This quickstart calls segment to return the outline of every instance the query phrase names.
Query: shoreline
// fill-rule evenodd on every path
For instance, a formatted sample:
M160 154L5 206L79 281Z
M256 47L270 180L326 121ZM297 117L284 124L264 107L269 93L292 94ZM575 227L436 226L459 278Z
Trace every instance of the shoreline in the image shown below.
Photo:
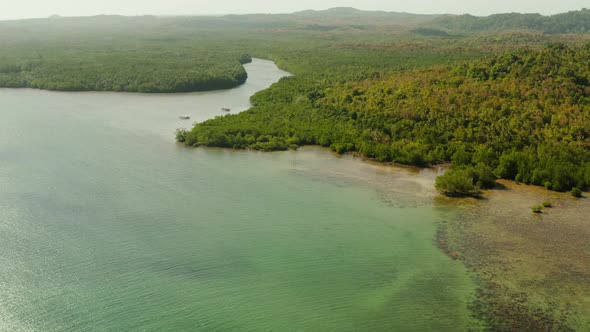
M169 95L183 95L188 94L207 93L219 91L226 91L238 88L243 85L248 81L246 80L236 85L226 88L212 89L206 90L184 91L174 92L176 91L150 92L124 91L106 90L68 90L48 89L31 87L27 86L23 87L4 87L0 86L0 90L20 90L41 91L45 92L66 93L78 94L89 93L113 93L118 94L141 95L147 96L154 95L158 96Z
M492 328L529 330L536 329L565 330L590 316L590 309L584 313L584 307L590 308L590 274L584 274L584 268L590 272L590 266L576 265L575 260L570 262L574 268L572 276L558 271L562 265L561 254L576 258L580 247L587 246L588 254L582 258L590 263L590 241L576 241L577 245L562 252L558 248L570 245L568 237L554 237L559 228L552 227L560 224L564 218L573 218L574 222L569 225L569 234L579 234L590 228L590 222L584 223L585 213L576 214L580 206L590 213L590 200L575 200L570 194L551 191L542 187L520 184L506 180L498 180L496 189L484 190L481 198L449 198L438 193L434 188L435 178L448 168L448 164L435 165L427 167L380 162L353 152L340 154L320 145L305 145L292 150L266 151L199 146L206 149L265 154L269 152L293 154L294 158L314 158L320 160L336 158L349 163L353 161L357 164L345 170L338 169L322 170L321 177L334 177L372 188L380 193L384 202L400 207L429 205L456 210L456 215L443 222L439 222L438 229L432 236L433 245L451 259L459 259L472 274L472 278L480 288L473 298L472 313ZM531 213L531 207L550 200L554 206L541 215ZM370 172L386 173L388 180L371 178ZM536 279L530 271L552 270L548 274ZM557 279L567 285L564 290L554 284ZM538 242L549 244L549 248L539 247ZM536 227L540 220L544 220L544 227ZM583 293L584 287L589 290L587 294ZM515 260L515 249L519 258Z
M383 199L387 201L388 193L409 199L396 204L406 207L432 204L436 208L452 208L456 213L437 225L437 230L433 237L433 244L450 259L460 260L471 274L479 288L472 300L472 314L492 328L530 330L547 328L551 330L588 329L590 322L590 222L586 215L590 212L590 198L573 198L570 193L555 192L542 187L522 184L507 180L499 180L497 189L484 190L482 198L449 198L438 193L434 188L434 180L445 166L424 168L383 163L350 153L340 155L322 146L305 146L295 151L282 151L301 157L324 159L335 158L347 163L357 163L356 167L347 167L351 174L334 171L325 171L328 175L349 179L354 182L384 193ZM370 172L385 174L392 180L386 184L370 180ZM553 205L540 214L532 213L531 207L547 201ZM355 172L356 168L362 169L366 177L361 179ZM405 191L395 185L412 187ZM262 154L267 152L255 151Z
M128 91L104 90L94 90L90 89L86 90L70 90L50 89L38 88L27 86L14 87L0 86L0 89L44 91L51 92L74 93L113 93L128 94L151 95L177 95L201 93L232 90L238 88L246 83L248 79L248 75L246 66L253 63L256 60L271 61L261 58L251 58L251 62L239 63L246 73L245 79L240 79L237 84L219 88L204 89L185 91L162 91L150 92Z
M550 191L542 187L530 186L503 180L497 181L506 188L484 191L483 199L461 198L447 198L438 194L434 188L434 180L446 166L422 167L381 162L352 153L340 155L326 147L307 145L293 151L275 151L295 156L291 171L298 171L297 158L313 158L319 165L318 169L304 170L313 176L335 178L377 190L385 203L403 207L410 207L430 205L434 207L451 207L457 211L457 217L450 218L444 224L440 239L438 233L432 234L433 245L451 258L457 258L474 274L473 278L483 289L474 300L478 307L473 309L474 313L482 315L484 320L502 318L507 321L514 319L557 325L562 313L572 316L590 317L590 312L578 314L562 309L556 313L531 318L526 312L531 308L542 311L552 304L546 301L558 294L563 303L580 302L572 304L580 308L590 308L590 289L590 247L590 230L590 222L585 222L584 211L590 212L590 199L576 200L568 194ZM517 307L525 313L515 317L498 315L496 310L511 308L512 303L497 300L517 298L519 287L524 287L529 294L542 294L530 299L530 305ZM74 94L106 94L179 97L212 92L166 93L145 93L102 91L79 91ZM542 215L534 215L529 208L541 203L549 199L555 206ZM1 88L13 90L34 90L40 93L72 93L72 91L60 91L24 88ZM253 151L202 146L206 149L249 153ZM344 164L336 169L324 161L329 158ZM555 237L564 225L569 237ZM566 272L559 271L566 257ZM537 271L549 271L540 278ZM526 286L514 287L514 280ZM566 285L562 288L555 280ZM441 248L441 238L446 248ZM230 90L215 90L225 92ZM267 152L255 151L262 154Z
M247 79L238 84L224 88L220 88L206 89L190 91L167 91L149 92L127 91L105 90L67 90L51 89L37 88L28 86L18 87L6 87L0 86L0 89L13 90L24 90L45 91L50 92L73 93L113 93L128 94L151 95L177 95L198 93L205 92L225 91L234 89L239 87L245 84Z
M195 95L225 92L241 88L248 82L249 76L247 66L254 64L256 62L264 62L266 61L271 62L281 71L285 73L284 77L294 76L278 66L275 61L262 58L252 58L252 61L241 65L246 70L247 76L246 80L234 86L225 88L206 90L187 91L177 92L140 92L126 91L104 90L61 90L26 87L4 87L0 86L0 90L32 91L40 92L74 94L110 94L143 96L148 97L152 96L165 97L191 96ZM269 88L266 87L264 90Z

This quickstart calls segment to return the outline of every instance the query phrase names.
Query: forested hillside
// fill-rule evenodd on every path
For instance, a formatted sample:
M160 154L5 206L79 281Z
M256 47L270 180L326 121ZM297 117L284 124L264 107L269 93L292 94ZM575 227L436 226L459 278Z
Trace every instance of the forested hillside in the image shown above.
M539 14L521 14L517 13L505 14L498 14L485 17L478 17L470 15L454 16L450 16L438 18L433 21L435 26L439 26L456 31L489 31L522 30L530 30L543 32L552 34L567 33L581 33L590 32L590 9L581 9L583 10L548 16L543 16Z
M584 188L590 185L590 46L568 47L562 44L554 44L541 50L523 49L476 61L445 67L399 73L385 78L335 84L314 84L298 78L289 78L252 98L255 107L245 113L218 118L198 125L182 139L188 144L267 150L279 150L306 144L316 144L328 147L338 152L356 151L368 157L383 161L417 165L435 164L450 161L457 167L468 166L482 167L504 178L544 186L554 190L568 190L576 186Z

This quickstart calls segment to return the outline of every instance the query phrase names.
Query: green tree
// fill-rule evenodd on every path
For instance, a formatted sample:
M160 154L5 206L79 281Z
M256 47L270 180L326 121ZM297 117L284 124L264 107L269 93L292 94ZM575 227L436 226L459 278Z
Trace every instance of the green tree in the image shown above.
M450 196L468 196L479 197L481 194L480 188L474 184L472 174L469 170L461 169L452 169L437 177L435 184L435 188L445 195Z

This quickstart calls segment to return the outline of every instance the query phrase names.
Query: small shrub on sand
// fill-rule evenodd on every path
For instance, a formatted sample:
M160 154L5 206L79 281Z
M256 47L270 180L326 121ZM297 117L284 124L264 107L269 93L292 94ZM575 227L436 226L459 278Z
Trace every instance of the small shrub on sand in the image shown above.
M582 196L582 192L578 187L577 189L576 187L572 189L571 192L572 195L577 198L581 198Z

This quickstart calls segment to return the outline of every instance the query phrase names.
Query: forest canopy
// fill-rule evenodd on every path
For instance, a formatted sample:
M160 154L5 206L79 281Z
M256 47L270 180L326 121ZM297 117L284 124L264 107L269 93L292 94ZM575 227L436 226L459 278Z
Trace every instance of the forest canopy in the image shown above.
M183 92L232 88L244 82L248 76L241 65L249 60L249 54L275 60L284 68L296 74L321 72L326 79L357 80L374 75L426 65L445 64L489 54L498 45L496 40L487 40L485 34L511 33L515 31L551 33L582 33L590 31L590 10L586 9L552 16L533 14L500 14L486 17L427 15L374 11L362 11L351 8L333 8L325 11L304 11L291 14L264 15L260 14L211 17L161 17L149 16L127 17L102 15L84 18L53 18L0 22L0 87L20 87L72 91L121 91L151 93L156 92ZM330 62L323 66L317 66L320 58ZM535 42L528 35L521 43ZM503 48L510 44L503 40Z
M590 186L590 159L588 151L589 46L590 34L584 33L589 11L585 10L550 16L507 14L482 17L426 15L379 12L364 12L349 8L336 8L324 11L307 11L286 15L231 15L219 17L135 17L101 16L86 18L59 18L0 22L0 87L29 87L56 90L100 90L142 92L182 92L229 88L245 82L247 75L242 64L249 62L252 56L273 60L283 69L295 74L252 97L253 108L247 112L206 121L178 137L187 144L273 151L311 144L322 145L340 153L354 152L379 161L424 166L446 162L470 175L474 186L481 187L480 178L500 177L543 186L557 191Z
M38 52L31 50L27 55L15 57L9 55L0 57L0 86L16 88L25 87L50 90L71 91L117 91L151 93L172 92L184 92L223 89L234 87L246 81L247 73L241 64L249 61L247 55L237 54L225 54L221 56L217 53L210 54L201 50L187 49L178 49L171 51L140 49L115 50L93 49L80 50L76 49ZM0 50L0 54L10 52Z
M574 187L587 188L590 184L590 74L590 44L571 48L562 44L552 44L540 50L523 49L456 65L401 72L384 78L334 84L310 82L303 78L291 77L252 98L254 108L241 114L217 118L197 125L186 137L185 144L264 150L280 150L307 144L326 146L340 153L354 151L379 161L423 166L451 161L455 167L485 167L499 177L542 186L559 191L569 190Z

